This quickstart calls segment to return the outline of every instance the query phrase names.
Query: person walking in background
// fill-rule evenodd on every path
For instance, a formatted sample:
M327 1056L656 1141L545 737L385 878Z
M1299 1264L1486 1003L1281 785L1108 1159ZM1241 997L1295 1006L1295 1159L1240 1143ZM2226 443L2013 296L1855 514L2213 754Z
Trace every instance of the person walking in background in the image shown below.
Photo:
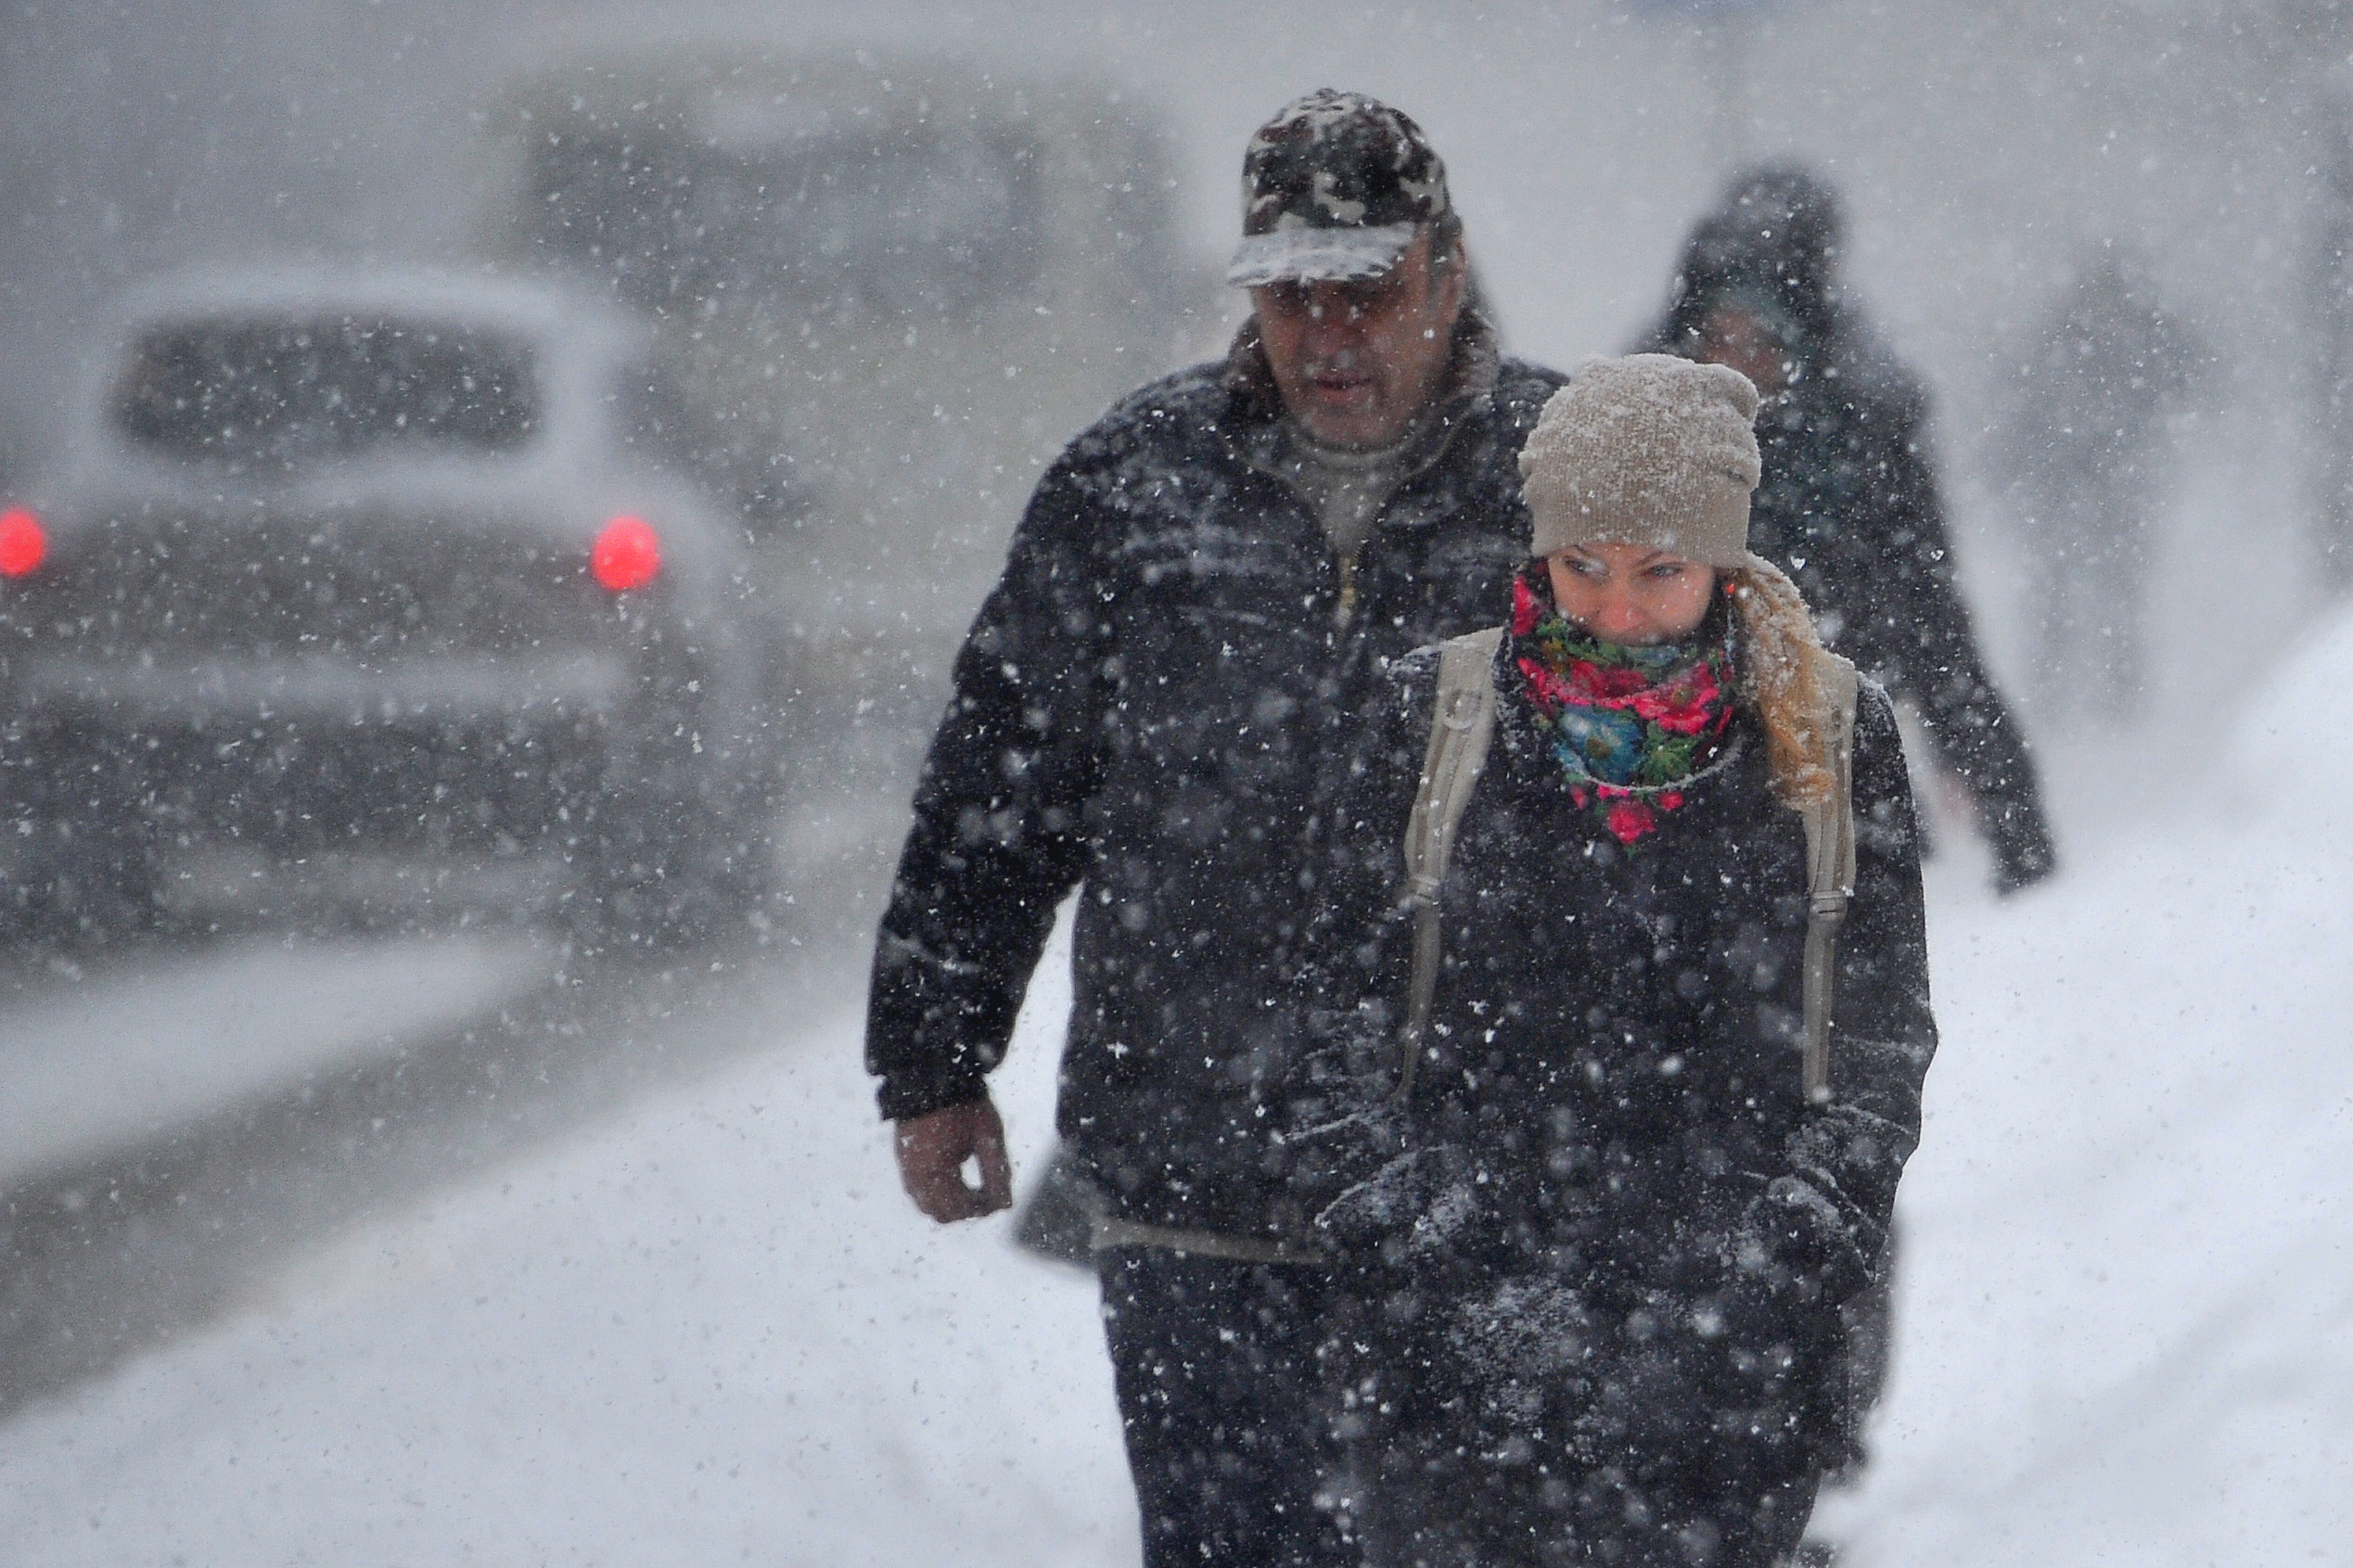
M2048 311L2016 365L2000 451L2011 474L2014 502L2034 554L2051 565L2038 579L2037 694L2046 710L2060 716L2085 709L2109 719L2128 718L2138 704L2146 672L2143 636L2153 517L2169 480L2167 417L2191 390L2206 355L2192 335L2159 306L2129 257L2105 244L2070 288Z
M1729 368L1642 354L1585 364L1548 405L1522 457L1533 533L1494 631L1403 659L1341 766L1312 956L1314 1047L1290 1077L1292 1179L1336 1268L1323 1302L1333 1407L1353 1454L1342 1493L1372 1568L1509 1568L1574 1562L1775 1568L1797 1547L1821 1476L1849 1450L1842 1312L1876 1273L1936 1043L1909 776L1889 698L1821 645L1796 587L1747 548L1747 506L1758 469L1754 387ZM1483 691L1490 733L1451 814L1438 804L1447 733L1477 730ZM1808 907L1846 889L1843 922L1812 926ZM1435 872L1407 837L1451 850Z
M1926 444L1927 398L1920 384L1877 340L1837 277L1844 227L1837 195L1820 176L1792 164L1766 164L1739 175L1686 241L1667 312L1643 346L1742 370L1765 396L1758 429L1764 472L1752 510L1750 546L1795 580L1818 616L1824 640L1917 708L1934 760L1965 787L1994 856L1996 886L2007 893L2033 885L2055 869L2055 853L2027 740L1986 669L1955 577L1942 499Z
M1559 376L1500 358L1439 158L1412 119L1366 96L1322 90L1288 105L1253 136L1244 159L1244 236L1226 276L1254 306L1225 360L1145 387L1073 441L1040 482L954 668L954 694L930 748L874 962L865 1046L909 1194L942 1223L991 1212L1011 1201L1003 1129L986 1089L1061 900L1077 889L1071 1012L1056 1125L1093 1198L1104 1316L1149 1567L1346 1563L1354 1556L1315 1501L1328 1450L1313 1397L1311 1305L1324 1275L1298 1249L1270 1097L1295 1043L1296 949L1316 893L1306 857L1323 759L1342 740L1388 660L1470 625L1504 593L1527 535L1515 455Z

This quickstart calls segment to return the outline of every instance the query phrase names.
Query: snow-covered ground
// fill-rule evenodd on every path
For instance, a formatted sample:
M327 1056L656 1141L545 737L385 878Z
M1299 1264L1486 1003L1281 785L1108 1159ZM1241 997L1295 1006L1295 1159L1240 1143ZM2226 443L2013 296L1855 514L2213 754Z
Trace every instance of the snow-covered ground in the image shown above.
M847 984L833 1015L792 1019L747 1004L711 1026L790 1035L786 1050L643 1103L610 1123L358 1232L259 1287L250 1312L0 1429L0 1561L45 1564L554 1563L1115 1563L1133 1555L1133 1526L1093 1303L1081 1276L1007 1246L1002 1220L943 1233L903 1204L858 1059L858 988ZM1006 1108L1032 1148L1048 1130L1051 1064L1045 1013L1068 993L1042 984Z
M940 1231L899 1198L857 1060L857 982L846 975L831 1016L745 1004L711 1026L788 1034L789 1041L361 1229L257 1286L249 1310L0 1427L0 1558L34 1564L517 1563L1115 1564L1134 1561L1134 1527L1090 1292L1079 1275L1018 1255L1000 1220ZM2353 617L2324 630L2229 733L2148 760L2175 775L2174 809L2087 836L2056 886L1997 905L1961 855L1937 872L1933 938L1944 1048L1931 1078L1926 1139L1905 1186L1906 1261L1896 1368L1867 1484L1822 1511L1854 1564L2259 1565L2353 1561ZM1000 1091L1030 1167L1045 1134L1059 985L1042 980Z
M1851 1536L1857 1564L2132 1564L2136 1568L2353 1562L2353 616L2344 616L2259 695L2231 745L2165 759L2179 792L2202 807L2101 841L2075 873L2009 906L1947 899L1936 911L1932 941L1943 1045L1928 1083L1925 1138L1904 1182L1905 1288L1896 1364L1867 1486L1823 1508L1822 1523Z

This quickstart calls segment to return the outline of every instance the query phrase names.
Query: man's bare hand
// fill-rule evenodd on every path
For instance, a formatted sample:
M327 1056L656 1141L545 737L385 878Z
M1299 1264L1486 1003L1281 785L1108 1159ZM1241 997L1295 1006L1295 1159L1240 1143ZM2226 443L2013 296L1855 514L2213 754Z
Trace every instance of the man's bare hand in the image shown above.
M943 1224L999 1212L1012 1205L1012 1176L1001 1117L986 1094L980 1099L895 1123L896 1154L904 1188L922 1213ZM968 1158L977 1163L980 1184L977 1190L966 1182L962 1168Z

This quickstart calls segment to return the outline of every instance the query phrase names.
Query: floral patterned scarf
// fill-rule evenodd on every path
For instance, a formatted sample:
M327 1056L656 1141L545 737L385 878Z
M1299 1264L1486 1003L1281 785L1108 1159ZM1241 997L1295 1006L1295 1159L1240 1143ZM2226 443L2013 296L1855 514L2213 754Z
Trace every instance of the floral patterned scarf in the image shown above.
M1569 776L1571 797L1579 809L1592 810L1620 844L1630 846L1656 830L1661 814L1682 807L1682 785L1717 759L1724 748L1734 706L1732 618L1715 613L1704 625L1722 629L1694 644L1630 647L1597 640L1572 627L1553 603L1549 582L1537 580L1541 566L1524 569L1515 580L1511 648L1538 731Z

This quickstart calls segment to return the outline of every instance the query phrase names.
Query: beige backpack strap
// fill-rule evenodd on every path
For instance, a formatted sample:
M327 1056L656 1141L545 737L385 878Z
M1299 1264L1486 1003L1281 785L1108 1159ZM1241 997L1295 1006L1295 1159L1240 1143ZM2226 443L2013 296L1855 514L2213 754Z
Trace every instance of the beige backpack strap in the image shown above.
M1809 920L1803 960L1802 1084L1807 1103L1818 1104L1829 1101L1830 1024L1834 1001L1837 940L1856 879L1856 850L1852 784L1853 741L1860 688L1856 668L1841 657L1825 653L1818 657L1819 682L1829 707L1823 761L1834 782L1828 798L1802 809L1809 872Z
M1415 922L1413 972L1406 1021L1399 1038L1401 1055L1396 1098L1400 1103L1409 1099L1427 1030L1443 945L1438 898L1463 816L1491 743L1497 703L1491 665L1503 632L1500 626L1453 638L1441 644L1433 721L1418 787L1403 842L1405 878L1399 907L1412 911Z

